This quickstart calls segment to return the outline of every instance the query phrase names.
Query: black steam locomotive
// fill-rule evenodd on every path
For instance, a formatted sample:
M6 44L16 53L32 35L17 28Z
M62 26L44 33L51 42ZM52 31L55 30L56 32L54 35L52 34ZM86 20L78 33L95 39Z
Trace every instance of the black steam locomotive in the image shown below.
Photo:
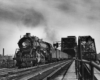
M62 38L61 41L61 51L66 52L69 56L70 57L75 57L75 55L77 50L77 46L76 37L74 36L69 36L65 38Z
M20 39L18 43L19 49L16 50L15 54L14 59L16 62L16 66L20 68L24 67L28 67L33 66L39 64L49 63L52 62L64 59L67 59L68 57L68 55L66 53L62 52L59 50L53 48L51 44L42 40L35 36L31 36L30 33L26 33L26 35L25 35Z

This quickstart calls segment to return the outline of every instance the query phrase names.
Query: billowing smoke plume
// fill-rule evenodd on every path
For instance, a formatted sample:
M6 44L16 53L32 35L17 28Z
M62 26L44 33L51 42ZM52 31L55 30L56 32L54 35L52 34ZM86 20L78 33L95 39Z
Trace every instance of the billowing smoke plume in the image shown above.
M30 12L26 14L24 14L26 15L22 17L22 20L24 24L28 27L35 27L39 25L44 25L46 22L45 18L43 14L34 10L35 9L31 9L26 11Z
M25 9L27 8L19 8L6 6L6 9L5 7L4 9L5 6L4 6L0 8L0 21L3 21L8 23L12 23L18 26L12 26L14 27L18 27L21 32L25 30L23 29L29 29L33 30L33 33L35 29L33 28L37 28L42 27L44 32L42 35L47 35L44 37L42 37L49 41L52 42L51 40L55 40L56 37L55 32L54 30L50 30L52 29L46 25L48 25L47 22L48 20L44 12L44 15L43 12L37 10L33 8ZM38 33L41 31L39 28ZM11 26L8 27L11 28Z
M50 42L54 42L58 40L57 35L57 34L56 30L53 30L51 26L51 28L47 27L45 27L45 29L46 39Z

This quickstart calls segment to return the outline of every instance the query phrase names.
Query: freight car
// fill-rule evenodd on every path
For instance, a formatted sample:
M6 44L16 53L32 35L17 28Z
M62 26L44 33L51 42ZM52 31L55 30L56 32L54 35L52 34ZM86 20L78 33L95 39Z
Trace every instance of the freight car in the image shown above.
M67 54L60 51L56 49L56 50L53 48L51 44L42 40L35 36L31 36L30 33L26 33L26 35L23 35L25 36L21 38L18 43L19 49L17 49L16 53L15 51L15 55L14 59L16 62L16 66L20 68L25 67L33 66L39 64L50 63L50 62L59 60L63 59L67 59L68 57L68 55Z
M53 49L52 56L52 62L63 60L68 59L68 54L65 53L60 50L56 49Z
M68 54L71 59L71 57L75 57L75 55L77 50L77 46L76 37L74 36L69 36L65 38L62 38L61 41L61 51L62 51Z
M96 50L95 43L94 39L90 36L79 36L78 41L78 58L81 59L91 60L95 61L96 59L96 54L97 56Z

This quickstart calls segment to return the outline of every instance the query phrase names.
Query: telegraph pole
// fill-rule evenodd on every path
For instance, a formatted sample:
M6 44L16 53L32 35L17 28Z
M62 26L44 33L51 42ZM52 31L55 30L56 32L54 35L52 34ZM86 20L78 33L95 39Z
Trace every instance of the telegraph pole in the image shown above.
M3 57L5 55L4 52L4 47L3 50L3 55L2 53Z
M53 44L53 45L56 51L56 61L57 59L57 53L58 43L57 43Z

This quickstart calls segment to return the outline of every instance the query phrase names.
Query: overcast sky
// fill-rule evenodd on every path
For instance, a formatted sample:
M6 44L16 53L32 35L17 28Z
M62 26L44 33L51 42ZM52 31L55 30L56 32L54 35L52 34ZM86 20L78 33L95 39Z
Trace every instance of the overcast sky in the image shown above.
M20 34L21 36L23 35L27 32L33 33L31 34L37 36L42 39L49 42L60 41L61 37L65 37L71 35L79 36L84 35L91 35L94 39L95 37L97 52L100 52L100 30L100 0L0 0L0 54L2 54L2 48L5 48L5 54L8 55L14 55L15 51L15 50L18 46L17 45L18 40L20 39Z

